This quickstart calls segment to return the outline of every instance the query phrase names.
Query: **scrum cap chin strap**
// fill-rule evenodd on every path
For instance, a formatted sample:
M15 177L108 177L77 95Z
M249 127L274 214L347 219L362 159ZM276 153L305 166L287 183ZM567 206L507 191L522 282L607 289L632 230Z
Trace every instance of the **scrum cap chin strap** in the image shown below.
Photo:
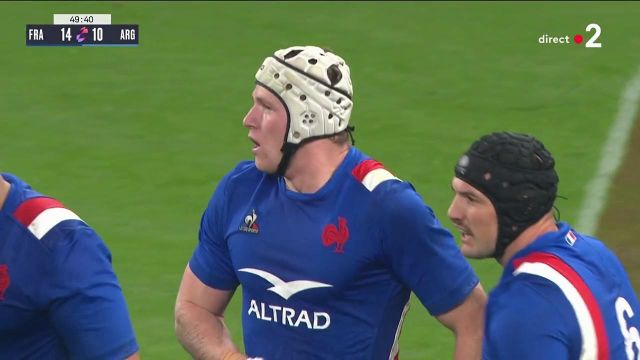
M286 171L293 156L302 144L318 139L323 138L327 138L335 135L334 133L329 135L319 136L305 139L299 144L292 144L285 141L281 150L283 155L277 169L276 175L280 176L284 176ZM352 145L355 145L355 140L352 133L356 130L354 126L348 126L345 131L347 131L350 137Z

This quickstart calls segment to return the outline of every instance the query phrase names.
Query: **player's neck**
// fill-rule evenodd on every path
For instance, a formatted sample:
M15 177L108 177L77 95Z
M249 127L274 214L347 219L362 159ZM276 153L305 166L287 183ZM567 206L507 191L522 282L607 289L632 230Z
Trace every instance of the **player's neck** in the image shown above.
M1 210L8 195L11 185L10 183L5 180L1 175L0 177L0 210Z
M288 189L302 193L315 193L326 184L347 155L349 148L348 144L343 145L337 144L329 139L319 139L302 145L297 151L291 160L290 164L286 173L285 178Z
M515 254L519 251L533 242L545 233L559 231L551 211L537 222L529 227L518 236L506 249L503 256L500 261L503 267L507 265L513 256Z

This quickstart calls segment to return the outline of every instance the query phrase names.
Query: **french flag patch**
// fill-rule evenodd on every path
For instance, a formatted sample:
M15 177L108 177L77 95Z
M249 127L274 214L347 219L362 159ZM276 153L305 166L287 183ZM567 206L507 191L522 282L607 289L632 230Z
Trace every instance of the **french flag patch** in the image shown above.
M565 241L571 246L573 246L577 239L576 235L574 234L572 230L569 230L567 234L565 236Z

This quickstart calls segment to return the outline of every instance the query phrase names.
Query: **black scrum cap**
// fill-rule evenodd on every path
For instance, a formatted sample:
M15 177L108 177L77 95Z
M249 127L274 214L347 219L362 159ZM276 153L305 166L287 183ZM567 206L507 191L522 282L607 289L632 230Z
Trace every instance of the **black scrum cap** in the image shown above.
M507 132L496 132L482 137L474 143L460 159L455 168L455 176L468 183L489 198L495 209L498 220L498 235L494 257L500 259L508 245L528 227L536 222L551 210L557 193L558 176L554 168L555 162L553 158L541 142L530 135Z

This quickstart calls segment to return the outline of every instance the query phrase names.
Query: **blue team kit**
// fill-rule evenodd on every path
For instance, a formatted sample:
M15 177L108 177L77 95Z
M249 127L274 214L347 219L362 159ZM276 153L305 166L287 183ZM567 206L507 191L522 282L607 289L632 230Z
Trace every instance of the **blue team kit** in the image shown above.
M11 184L10 192L0 212L0 359L123 359L135 353L138 348L120 286L112 269L110 252L99 236L74 213L56 200L39 194L15 176L3 174L4 179Z
M640 355L640 305L621 264L612 252L598 240L576 232L565 223L558 223L559 231L544 234L530 245L516 253L507 266L497 287L491 292L487 312L484 354L486 359L621 359L637 360Z
M453 237L439 222L410 184L397 179L378 162L353 147L331 178L320 190L312 194L299 193L288 190L282 178L260 172L252 162L242 162L220 182L202 218L199 243L189 264L192 271L204 284L217 289L232 290L241 284L243 296L242 317L245 348L247 355L271 359L392 359L398 356L398 339L412 289L432 315L441 315L462 303L478 283L477 277L458 249Z

